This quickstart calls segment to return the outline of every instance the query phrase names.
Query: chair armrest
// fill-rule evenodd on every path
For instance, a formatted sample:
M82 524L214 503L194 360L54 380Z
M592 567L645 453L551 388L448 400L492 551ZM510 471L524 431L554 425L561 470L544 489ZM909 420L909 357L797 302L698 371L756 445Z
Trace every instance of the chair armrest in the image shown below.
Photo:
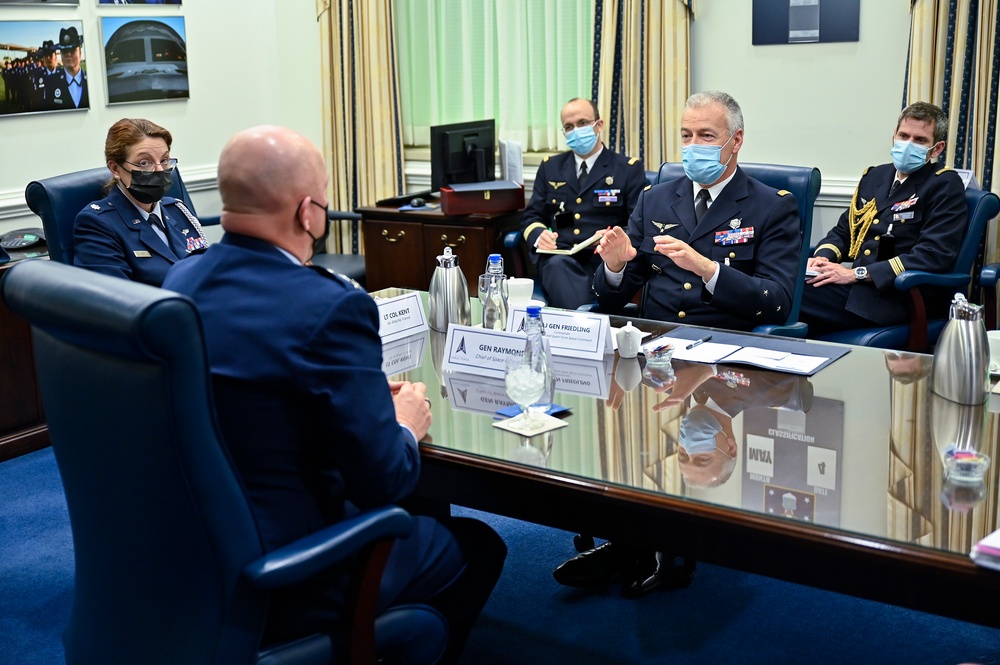
M411 530L411 518L405 510L394 505L366 512L325 528L278 549L252 562L243 569L243 574L254 586L264 589L274 589L288 586L305 580L354 554L364 546L382 539L392 539L408 535Z
M753 329L754 333L803 339L807 336L808 330L808 325L801 322L784 324L767 324L758 326Z
M994 263L983 266L980 277L980 283L983 288L995 288L998 280L1000 277L1000 263Z
M503 244L506 249L516 249L522 243L522 236L520 232L515 230L506 232L503 237Z
M969 274L955 273L933 273L922 271L905 271L896 276L894 284L899 291L907 291L914 287L928 285L955 288L967 286L971 278Z
M215 226L221 224L221 216L214 216L198 217L198 220L201 226Z
M359 213L347 211L332 210L328 210L327 214L328 220L335 221L342 220L357 221L361 221L362 215Z

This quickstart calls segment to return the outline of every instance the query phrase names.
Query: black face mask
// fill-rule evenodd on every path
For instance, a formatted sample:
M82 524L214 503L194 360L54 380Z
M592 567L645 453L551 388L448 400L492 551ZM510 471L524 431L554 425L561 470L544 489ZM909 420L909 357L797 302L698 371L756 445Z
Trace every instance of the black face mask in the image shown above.
M170 171L154 171L147 174L137 170L128 171L131 176L131 184L126 190L138 201L145 204L151 204L159 201L170 188L172 184L172 176Z
M330 224L328 216L328 206L323 206L314 201L309 201L314 205L324 210L325 216L327 216L326 224L324 233L317 237L312 235L310 232L307 232L313 240L313 257L317 254L325 253L327 240L330 234Z

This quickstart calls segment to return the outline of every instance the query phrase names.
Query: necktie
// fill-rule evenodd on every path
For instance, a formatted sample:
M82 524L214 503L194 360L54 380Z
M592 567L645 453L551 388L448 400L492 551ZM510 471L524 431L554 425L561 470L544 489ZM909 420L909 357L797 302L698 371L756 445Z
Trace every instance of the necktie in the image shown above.
M697 193L695 204L695 212L696 222L700 222L708 209L708 204L711 200L711 196L709 190L703 188Z
M158 226L166 232L166 228L159 216L154 213L150 213L148 218L151 224L155 226Z
M890 196L894 193L894 192L899 186L901 184L899 180L894 179L893 184L892 184L889 192Z
M578 180L582 182L588 173L587 161L583 161L581 165L578 177Z
M70 84L71 85L75 84L79 86L80 85L81 85L80 81L75 77L71 79Z

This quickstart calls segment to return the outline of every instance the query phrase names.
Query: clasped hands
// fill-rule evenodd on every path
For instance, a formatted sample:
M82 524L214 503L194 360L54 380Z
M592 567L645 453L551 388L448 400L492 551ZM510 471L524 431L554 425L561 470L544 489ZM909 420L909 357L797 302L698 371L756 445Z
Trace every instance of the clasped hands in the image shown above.
M407 381L388 381L395 409L397 422L410 428L419 441L425 438L431 423L431 413L430 402L426 397L426 385L421 382L412 383Z
M715 262L703 256L686 243L669 235L660 235L653 238L655 251L672 260L678 267L696 274L704 280L709 280L715 274ZM638 253L627 234L621 227L617 226L605 232L596 250L602 257L610 272L619 273Z
M806 280L806 283L817 287L829 284L853 284L856 280L853 270L842 265L831 261L825 257L810 257L807 262L807 269L816 270L819 274Z

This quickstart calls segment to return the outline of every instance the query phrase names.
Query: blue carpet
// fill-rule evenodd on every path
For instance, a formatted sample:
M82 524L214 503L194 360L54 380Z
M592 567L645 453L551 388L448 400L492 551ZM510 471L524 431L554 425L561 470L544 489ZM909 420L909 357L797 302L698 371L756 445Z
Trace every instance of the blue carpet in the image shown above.
M690 589L655 593L633 602L619 598L617 587L588 592L560 587L551 577L551 568L574 553L571 534L523 522L459 508L455 511L488 521L506 540L510 552L503 575L469 641L463 665L542 663L551 665L663 663L800 663L915 664L1000 663L1000 631L702 564ZM68 616L72 593L73 568L72 547L65 502L50 449L0 463L0 665L53 665L64 663L60 635Z

